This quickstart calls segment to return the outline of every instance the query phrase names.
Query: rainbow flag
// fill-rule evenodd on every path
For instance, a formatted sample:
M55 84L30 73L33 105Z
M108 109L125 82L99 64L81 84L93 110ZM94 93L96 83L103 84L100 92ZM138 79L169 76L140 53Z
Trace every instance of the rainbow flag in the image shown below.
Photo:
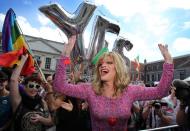
M9 9L6 14L6 15L3 26L2 33L2 46L3 54L0 54L0 66L7 67L11 67L16 64L18 65L20 60L19 58L21 55L30 51L29 48L25 42L24 38L19 27L16 19L16 15L12 9ZM32 74L35 70L33 57L30 54L22 70L21 75L27 75Z

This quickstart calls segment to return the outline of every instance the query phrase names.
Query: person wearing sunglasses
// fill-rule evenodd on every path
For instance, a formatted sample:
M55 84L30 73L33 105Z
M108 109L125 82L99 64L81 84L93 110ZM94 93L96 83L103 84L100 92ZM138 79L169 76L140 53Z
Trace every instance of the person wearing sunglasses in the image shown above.
M13 121L13 130L16 131L31 131L35 130L40 131L45 131L47 126L49 126L53 124L51 116L49 113L48 107L46 102L45 101L39 94L41 82L41 79L37 77L37 76L33 74L30 76L25 77L23 84L23 91L19 91L18 84L19 86L19 81L20 73L24 64L28 57L28 54L26 54L21 56L21 61L20 65L17 65L13 70L10 81L10 93L12 104L13 109L13 113L15 113L15 117Z

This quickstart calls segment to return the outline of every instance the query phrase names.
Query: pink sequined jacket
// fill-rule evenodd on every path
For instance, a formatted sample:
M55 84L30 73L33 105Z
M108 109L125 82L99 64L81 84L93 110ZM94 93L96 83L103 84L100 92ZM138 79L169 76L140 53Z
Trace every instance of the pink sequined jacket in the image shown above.
M131 114L131 110L132 104L134 101L141 100L145 100L158 99L163 97L167 95L173 78L173 74L174 68L173 64L170 64L164 63L162 76L159 84L158 87L144 87L133 85L134 86L130 85L125 89L124 90L122 94L119 98L113 99L104 96L98 95L96 95L92 87L92 83L87 83L76 85L71 84L67 83L66 78L66 65L64 63L65 60L69 59L68 57L62 56L57 66L55 78L54 83L54 90L61 93L65 94L69 96L75 97L87 100L87 101L89 105L91 118L92 128L93 131L126 131L127 129L127 123L129 118Z

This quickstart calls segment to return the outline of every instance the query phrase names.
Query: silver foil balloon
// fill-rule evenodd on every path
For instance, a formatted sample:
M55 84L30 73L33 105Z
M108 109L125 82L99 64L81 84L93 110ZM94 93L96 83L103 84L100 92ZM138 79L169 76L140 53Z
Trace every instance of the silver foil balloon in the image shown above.
M74 34L77 34L77 39L74 48L71 53L72 61L73 59L74 63L79 63L85 56L85 51L83 39L83 32L88 23L92 16L94 11L95 11L96 7L95 5L88 2L84 2L80 4L76 11L72 14L68 13L67 11L57 4L52 4L45 6L40 7L39 10L44 14L56 25L65 33L67 37L69 37Z
M87 52L87 60L89 60L91 62L93 58L101 49L105 47L107 42L105 42L105 33L108 32L114 33L118 35L120 30L120 27L116 24L111 22L107 19L101 16L97 16L93 28L91 35L89 46Z
M128 67L129 66L130 68L130 62L129 58L124 55L123 51L124 47L127 51L129 51L133 48L133 44L128 40L122 37L118 37L115 41L114 44L112 51L118 52L124 59Z

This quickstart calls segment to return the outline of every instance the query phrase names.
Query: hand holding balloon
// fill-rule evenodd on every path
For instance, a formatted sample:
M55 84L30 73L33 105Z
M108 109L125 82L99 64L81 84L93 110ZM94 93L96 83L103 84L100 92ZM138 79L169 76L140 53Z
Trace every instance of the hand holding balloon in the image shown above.
M68 42L68 44L65 44L64 47L62 54L62 55L70 57L71 52L75 44L76 39L76 35L71 35L73 36L69 37Z
M80 5L77 9L73 14L71 14L64 9L59 5L57 4L53 4L45 6L40 7L39 10L43 13L55 24L63 31L68 38L69 38L73 35L77 34L74 46L70 56L74 64L81 63L85 57L85 49L83 39L83 32L85 29L92 16L94 11L95 11L96 7L95 5L89 2L84 2L80 4Z

